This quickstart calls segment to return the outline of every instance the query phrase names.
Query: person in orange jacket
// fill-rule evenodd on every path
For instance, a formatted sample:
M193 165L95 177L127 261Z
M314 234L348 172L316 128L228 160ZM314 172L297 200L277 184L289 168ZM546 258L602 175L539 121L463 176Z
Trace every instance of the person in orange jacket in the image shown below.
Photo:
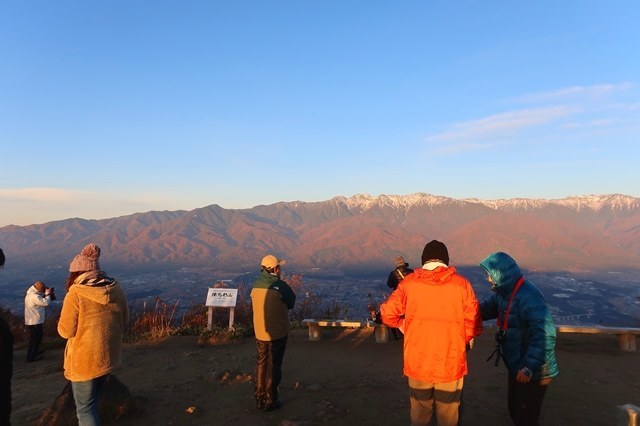
M434 240L425 245L421 258L423 266L404 279L386 301L379 307L383 323L391 327L398 327L404 334L404 375L408 377L410 393L410 416L412 425L429 425L435 415L438 425L458 425L459 409L464 377L467 373L466 347L468 343L482 332L482 322L477 299L469 281L457 273L455 267L449 266L449 256L447 248L442 242Z

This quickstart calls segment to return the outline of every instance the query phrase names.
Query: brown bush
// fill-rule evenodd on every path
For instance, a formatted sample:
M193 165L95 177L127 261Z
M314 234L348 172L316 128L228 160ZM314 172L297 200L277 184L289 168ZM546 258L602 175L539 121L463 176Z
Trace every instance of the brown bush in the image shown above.
M42 347L47 348L58 347L64 344L64 340L59 335L57 331L57 326L61 310L61 305L52 305L46 309L45 321L43 329L44 333ZM10 326L14 339L14 345L16 349L21 348L27 345L29 340L29 332L27 327L24 323L24 316L18 315L3 307L0 307L0 314Z
M251 284L239 283L237 303L234 312L234 330L228 330L229 310L225 308L214 308L212 314L212 330L207 330L208 318L208 308L203 304L191 305L180 316L179 309L179 301L170 305L157 297L153 303L144 302L140 305L130 307L130 320L126 332L126 341L136 341L160 338L173 335L183 335L200 336L203 341L224 340L244 337L253 333L252 320L252 309L250 296ZM293 274L285 279L297 295L296 305L291 313L291 318L295 326L304 318L342 318L348 315L349 307L334 300L325 299L306 285L301 274ZM61 304L47 308L44 332L43 347L48 348L62 346L66 342L57 334L57 326L61 310ZM13 333L16 347L22 347L28 343L29 333L22 317L13 313L6 308L0 307L0 314L9 324ZM226 283L215 283L214 288L225 288Z

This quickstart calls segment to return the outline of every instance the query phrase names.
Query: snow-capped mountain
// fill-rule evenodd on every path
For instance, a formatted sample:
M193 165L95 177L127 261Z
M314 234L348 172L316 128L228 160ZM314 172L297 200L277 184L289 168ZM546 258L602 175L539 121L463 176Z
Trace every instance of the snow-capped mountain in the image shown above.
M500 200L456 199L424 193L408 195L355 195L349 198L340 196L321 202L282 202L245 209L227 209L213 205L189 211L151 212L101 220L72 219L22 227L10 226L0 228L0 244L8 258L7 263L27 267L66 265L85 243L95 242L102 246L105 261L126 269L149 269L188 266L214 266L220 270L237 271L251 270L265 253L270 252L287 258L289 266L300 270L339 270L347 273L389 269L396 254L403 253L414 266L419 263L423 245L434 238L447 243L453 265L476 265L485 255L498 250L507 251L524 265L535 269L606 270L621 268L640 268L640 199L620 194L579 196L556 200L526 199L521 198Z

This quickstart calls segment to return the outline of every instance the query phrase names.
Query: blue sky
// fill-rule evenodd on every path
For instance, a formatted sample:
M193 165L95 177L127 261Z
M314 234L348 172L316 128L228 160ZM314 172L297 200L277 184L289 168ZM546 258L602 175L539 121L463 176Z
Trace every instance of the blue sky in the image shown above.
M337 196L427 193L455 198L562 198L573 195L620 193L640 197L640 58L639 3L635 1L406 1L138 1L17 1L0 3L0 225L41 223L73 217L96 219L154 210L185 210L216 204L226 208L245 208L282 201L321 201Z

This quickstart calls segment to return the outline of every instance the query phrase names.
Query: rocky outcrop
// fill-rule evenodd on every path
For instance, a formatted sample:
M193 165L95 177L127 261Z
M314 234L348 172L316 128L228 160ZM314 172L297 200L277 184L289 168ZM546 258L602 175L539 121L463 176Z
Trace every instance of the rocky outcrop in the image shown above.
M126 386L120 382L116 376L112 374L108 377L101 394L98 407L101 421L103 425L108 425L115 424L117 420L127 417L132 417L141 413L141 406L132 396ZM37 426L71 426L78 425L78 420L76 414L76 408L72 391L71 382L67 382L61 393L55 400L51 406L45 410L37 421Z

